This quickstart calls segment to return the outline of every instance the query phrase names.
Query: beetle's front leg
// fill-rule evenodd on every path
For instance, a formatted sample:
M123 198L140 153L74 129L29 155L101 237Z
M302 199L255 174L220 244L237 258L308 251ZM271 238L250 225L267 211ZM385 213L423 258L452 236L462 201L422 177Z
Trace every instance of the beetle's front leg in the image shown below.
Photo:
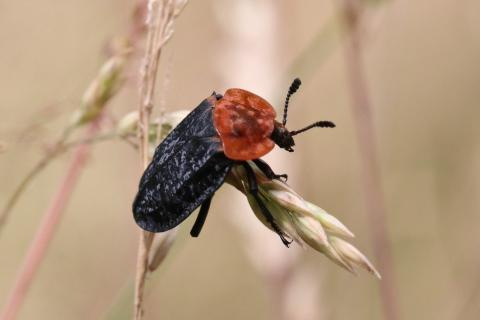
M270 179L276 179L285 182L289 179L287 174L283 174L277 175L266 162L261 159L255 159L253 161L260 170Z
M247 175L249 187L249 192L252 194L266 219L271 226L273 230L277 233L283 243L288 248L292 241L287 240L286 235L279 227L273 217L271 213L265 205L260 197L258 193L258 186L255 174L253 170L248 163L245 161L240 163L244 166Z

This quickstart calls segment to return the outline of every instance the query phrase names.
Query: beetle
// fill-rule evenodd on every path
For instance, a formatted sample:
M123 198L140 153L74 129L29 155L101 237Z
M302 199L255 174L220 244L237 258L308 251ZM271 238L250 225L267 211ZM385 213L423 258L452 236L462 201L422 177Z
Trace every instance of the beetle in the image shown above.
M318 121L300 130L290 131L285 128L290 97L297 91L302 82L297 77L290 86L286 97L282 122L275 121L276 113L274 109L267 101L253 93L239 88L228 89L223 96L215 93L204 100L157 146L152 160L144 172L139 184L138 192L133 203L133 215L136 222L142 229L152 232L164 232L178 225L200 206L200 211L190 233L194 238L199 235L207 216L212 198L234 165L243 165L247 175L249 191L257 202L265 218L287 247L290 243L259 196L257 181L253 170L248 161L252 161L269 179L287 179L287 175L277 175L261 157L272 150L275 144L289 152L293 152L294 141L293 136L315 127L332 128L336 125L330 121Z

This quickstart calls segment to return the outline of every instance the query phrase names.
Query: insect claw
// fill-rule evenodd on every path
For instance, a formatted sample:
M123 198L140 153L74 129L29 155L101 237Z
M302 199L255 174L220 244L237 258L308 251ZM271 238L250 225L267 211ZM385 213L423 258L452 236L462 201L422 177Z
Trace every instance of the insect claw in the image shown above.
M273 220L269 222L275 232L277 233L281 240L284 245L288 248L289 248L289 245L294 241L292 240L287 240L284 233L278 226L274 220Z
M285 181L286 183L288 179L288 175L286 174L282 174L278 175L275 175L273 178L281 181L285 183Z
M283 234L279 234L279 235L281 239L283 244L288 248L289 248L289 245L294 241L292 240L287 240Z

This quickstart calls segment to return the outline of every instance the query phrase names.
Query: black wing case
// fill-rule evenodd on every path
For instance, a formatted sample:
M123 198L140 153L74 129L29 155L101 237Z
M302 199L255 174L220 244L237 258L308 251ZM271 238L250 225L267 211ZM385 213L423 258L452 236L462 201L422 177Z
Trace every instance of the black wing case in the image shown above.
M217 96L212 95L191 112L165 139L156 149L153 159L145 171L140 182L138 193L133 204L133 211L136 222L142 229L153 232L160 232L168 230L176 226L184 220L222 185L233 163L231 159L227 158L221 150L221 144L213 124L213 107Z

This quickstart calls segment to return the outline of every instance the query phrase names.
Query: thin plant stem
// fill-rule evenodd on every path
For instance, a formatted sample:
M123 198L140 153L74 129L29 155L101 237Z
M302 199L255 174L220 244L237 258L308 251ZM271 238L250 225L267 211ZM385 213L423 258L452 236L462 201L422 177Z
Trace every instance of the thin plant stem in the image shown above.
M63 148L65 142L68 138L73 130L72 126L68 126L64 131L53 147L32 169L23 179L14 191L12 195L8 199L6 204L0 213L0 233L4 226L7 221L10 214L12 210L28 186L33 180L50 162L52 160L65 150Z
M64 151L66 151L73 147L74 147L80 144L92 144L106 141L111 140L117 138L126 143L130 145L133 149L138 149L138 145L135 143L129 140L128 137L120 136L115 132L111 132L99 135L89 138L85 138L72 141L64 144L63 152Z
M22 266L16 278L14 287L10 293L5 308L1 314L0 319L5 320L10 320L15 319L29 289L33 279L43 259L66 206L72 194L79 177L83 169L91 147L87 144L80 144L76 149L66 174L43 217L37 232L29 248ZM99 124L97 120L88 127L87 137L93 137L99 129Z
M346 21L351 31L345 47L345 57L351 95L353 116L355 120L362 167L361 173L364 184L365 196L374 251L382 277L380 284L380 289L384 318L390 320L400 320L399 310L394 279L393 263L386 219L386 209L382 190L380 172L375 141L375 132L373 120L371 103L368 91L362 58L362 46L360 24L362 10L361 2L356 0L344 0L344 12Z
M9 296L4 310L0 316L0 319L5 320L15 319L18 312L32 282L38 268L41 263L64 210L73 191L79 176L84 166L89 153L90 145L93 142L102 141L113 137L112 133L104 136L95 136L99 128L99 124L102 119L101 113L98 113L95 119L92 119L87 131L86 138L82 140L65 143L76 125L71 125L67 127L60 138L55 145L54 149L41 160L27 176L22 182L15 192L13 196L0 216L0 228L6 220L7 216L23 192L35 176L46 167L48 163L60 154L72 147L77 147L65 177L60 186L42 220L35 237L32 242L28 251L24 262L16 279L15 284ZM136 13L129 36L133 44L138 39L143 27L143 23L139 23L139 19L141 19L146 0L137 0ZM125 141L132 144L127 137L120 137ZM100 101L105 105L108 101Z
M63 139L55 144L55 146L32 168L22 180L8 200L7 203L3 209L0 218L0 233L4 226L10 213L26 189L34 179L36 177L55 159L72 148L81 144L91 144L113 139L118 137L136 149L139 147L125 137L120 137L114 132L104 134L77 140L66 143Z
M149 254L152 242L153 242L154 234L146 231L141 230L140 233L140 237L137 256L137 261L135 281L134 298L134 319L139 320L143 317L143 297L145 285L145 281L148 270L148 262Z
M10 213L28 186L37 175L50 163L52 159L59 155L61 149L56 148L48 152L31 170L23 179L14 191L7 201L7 202L0 215L0 231L2 230L9 217Z
M173 22L185 5L187 1L171 0L149 0L147 7L147 42L141 70L140 96L139 111L139 137L140 155L143 169L146 169L150 160L149 155L149 128L150 118L154 104L153 100L159 62L163 46L170 38L173 33ZM146 231L140 231L135 280L134 297L134 320L140 320L143 315L143 301L145 281L149 268L149 256L152 243L154 238L154 234Z
M152 17L155 13L153 7L153 1L149 1L148 5L149 9L148 13L150 22L148 26L146 51L142 68L140 93L139 116L139 138L140 154L143 170L148 166L149 157L148 155L149 147L148 141L149 135L149 121L153 105L153 91L156 75L156 68L157 64L153 62L154 38L158 26L151 21ZM148 269L148 262L149 252L153 238L153 234L146 231L141 230L139 236L134 293L134 319L139 320L143 317L143 296L146 276ZM155 69L153 73L150 69Z

